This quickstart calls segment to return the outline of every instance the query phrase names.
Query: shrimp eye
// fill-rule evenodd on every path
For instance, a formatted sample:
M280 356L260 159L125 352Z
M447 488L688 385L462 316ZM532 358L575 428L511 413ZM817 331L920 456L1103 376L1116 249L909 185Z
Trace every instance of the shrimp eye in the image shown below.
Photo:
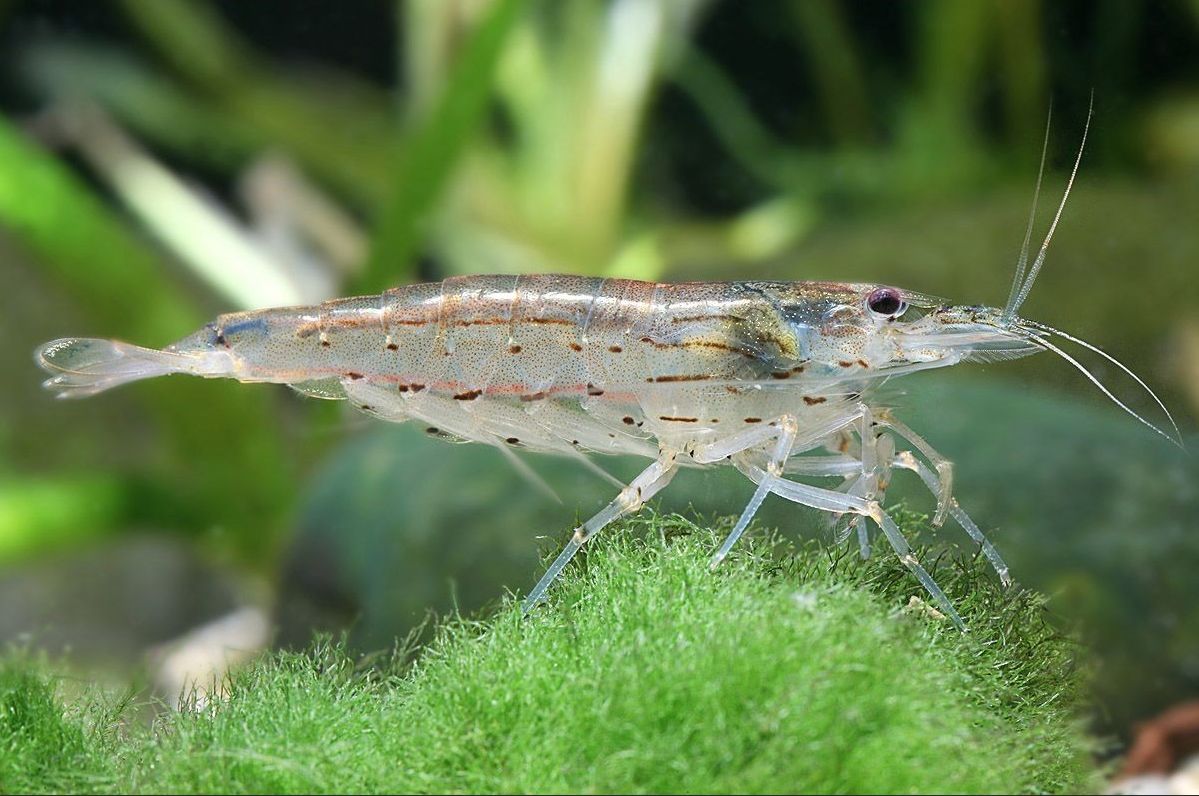
M874 289L867 297L866 302L869 309L874 313L887 316L894 316L902 314L906 309L906 305L899 290L888 287Z

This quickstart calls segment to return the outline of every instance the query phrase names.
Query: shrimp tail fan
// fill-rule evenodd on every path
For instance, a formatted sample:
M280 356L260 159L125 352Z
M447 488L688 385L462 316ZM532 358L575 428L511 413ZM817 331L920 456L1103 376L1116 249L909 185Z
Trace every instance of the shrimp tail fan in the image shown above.
M35 358L40 367L52 375L42 386L56 392L59 398L87 397L126 383L178 372L194 372L194 355L150 349L113 340L80 338L64 338L47 343L36 351Z

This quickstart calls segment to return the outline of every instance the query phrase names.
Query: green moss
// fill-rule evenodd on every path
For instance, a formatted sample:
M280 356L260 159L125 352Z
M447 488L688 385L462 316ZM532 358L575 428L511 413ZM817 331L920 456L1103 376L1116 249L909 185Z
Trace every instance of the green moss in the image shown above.
M810 545L797 551L762 542L745 548L713 575L706 566L720 530L702 530L680 518L650 516L600 538L555 589L549 605L522 621L514 600L505 600L489 620L450 620L413 662L398 656L385 666L359 666L338 645L320 644L310 653L276 653L231 679L228 699L217 706L163 717L154 732L131 733L112 753L111 780L94 780L95 790L247 792L408 791L712 791L965 792L1081 790L1096 786L1089 742L1078 724L1079 679L1070 643L1045 623L1038 596L1000 590L978 565L936 565L935 572L973 628L965 637L921 605L904 608L920 591L900 567ZM21 736L50 748L90 748L34 678L24 686L41 698L33 724L64 728ZM7 769L17 788L53 789L30 772L49 754L43 747Z
M91 704L86 708L66 710L61 703L54 680L43 673L44 665L34 663L21 651L0 660L0 793L45 792L67 792L87 789L95 785L105 787L114 777L107 771L108 729L115 726L114 715L97 704ZM113 706L119 712L123 710L122 702Z

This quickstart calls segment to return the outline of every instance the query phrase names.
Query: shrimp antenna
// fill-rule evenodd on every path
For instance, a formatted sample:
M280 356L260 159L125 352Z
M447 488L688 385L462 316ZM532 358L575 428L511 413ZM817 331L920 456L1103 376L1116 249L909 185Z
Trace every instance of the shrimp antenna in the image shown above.
M1065 191L1046 236L1034 261L1014 301L1009 301L1001 316L1001 320L1005 325L1011 323L1020 307L1027 297L1043 265L1046 255L1074 183L1085 147L1090 123L1093 115L1094 95L1092 91L1081 143Z
M1125 412L1153 431L1184 451L1186 450L1181 440L1181 435L1176 439L1172 437L1134 411L1118 398L1076 359L1041 335L1032 338L1037 345L1041 346L1059 356L1081 373L1090 381L1109 399ZM1143 385L1144 383L1116 360L1091 346L1087 345L1089 349L1096 351L1119 366L1127 373ZM1160 402L1150 389L1151 394L1160 406ZM1173 418L1165 411L1173 425ZM1080 342L1075 337L1074 342ZM1178 433L1176 424L1174 430ZM1063 333L1052 330L1058 334Z
M1113 356L1094 345L1067 333L1044 324L1024 320L1020 324L1040 331L1057 335L1086 349L1095 353L1115 366L1136 382L1139 386L1143 388L1166 416L1174 432L1175 438L1171 440L1179 447L1185 450L1182 435L1173 416L1163 402L1151 388L1134 372ZM1034 343L1039 344L1044 342L1039 336ZM1150 426L1163 435L1169 437L1154 427ZM1139 420L1145 421L1138 416Z
M1004 322L1010 321L1010 317L1014 315L1014 309L1009 316L1009 311L1015 304L1016 299L1027 269L1029 248L1037 209L1047 155L1052 119L1052 99L1048 112L1042 150L1033 200L1016 269L1003 315Z

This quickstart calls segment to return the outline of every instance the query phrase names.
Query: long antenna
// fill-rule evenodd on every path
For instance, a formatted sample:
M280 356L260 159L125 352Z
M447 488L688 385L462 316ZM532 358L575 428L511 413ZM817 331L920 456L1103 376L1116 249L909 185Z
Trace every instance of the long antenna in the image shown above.
M1090 123L1093 116L1094 95L1092 91L1081 143L1063 197L1045 238L1014 303L1006 307L1001 317L1002 323L1007 324L1014 319L1019 308L1026 299L1044 262L1046 255L1074 183L1085 147Z
M1029 215L1025 233L1008 299L1005 305L1003 317L1007 319L1015 301L1026 272L1029 248L1037 209L1047 155L1052 119L1052 100L1048 112L1044 138L1033 201Z

